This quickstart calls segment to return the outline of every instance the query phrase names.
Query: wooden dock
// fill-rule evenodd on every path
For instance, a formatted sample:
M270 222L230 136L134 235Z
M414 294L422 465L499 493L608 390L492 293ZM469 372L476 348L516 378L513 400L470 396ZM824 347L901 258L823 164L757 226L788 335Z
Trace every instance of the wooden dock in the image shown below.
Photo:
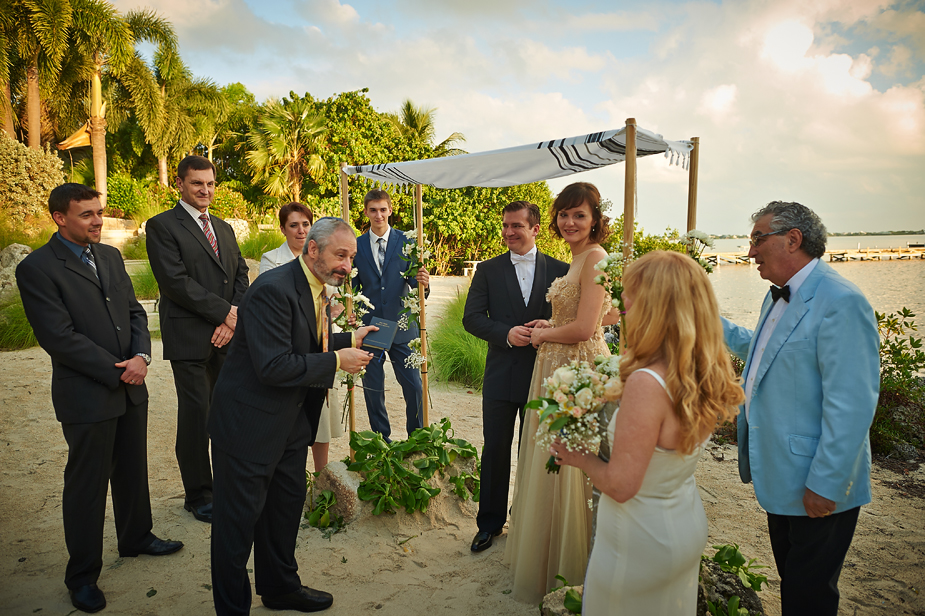
M914 248L902 247L900 248L873 248L842 250L827 250L823 258L831 262L862 261L868 261L925 259L925 248ZM701 256L711 265L740 264L747 264L751 262L747 252L728 252L724 253L705 253Z

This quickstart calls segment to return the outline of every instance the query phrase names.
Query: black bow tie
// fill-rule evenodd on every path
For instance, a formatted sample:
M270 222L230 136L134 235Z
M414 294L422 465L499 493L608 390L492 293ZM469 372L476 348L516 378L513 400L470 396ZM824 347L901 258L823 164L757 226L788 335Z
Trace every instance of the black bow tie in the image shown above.
M782 298L785 301L789 303L790 295L790 288L788 284L783 287L779 287L772 285L770 288L771 293L773 302L776 302L777 300Z

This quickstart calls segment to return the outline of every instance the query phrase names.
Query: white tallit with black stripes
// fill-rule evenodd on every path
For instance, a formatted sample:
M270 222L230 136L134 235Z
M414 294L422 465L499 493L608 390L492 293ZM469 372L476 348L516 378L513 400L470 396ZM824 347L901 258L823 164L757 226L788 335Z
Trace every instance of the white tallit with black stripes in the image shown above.
M446 189L470 186L491 187L505 187L562 177L625 161L625 127L620 129L496 150L448 157L371 165L345 166L347 175L356 175L388 185L422 184ZM637 158L662 153L673 163L686 167L692 144L688 141L670 141L657 134L637 127Z

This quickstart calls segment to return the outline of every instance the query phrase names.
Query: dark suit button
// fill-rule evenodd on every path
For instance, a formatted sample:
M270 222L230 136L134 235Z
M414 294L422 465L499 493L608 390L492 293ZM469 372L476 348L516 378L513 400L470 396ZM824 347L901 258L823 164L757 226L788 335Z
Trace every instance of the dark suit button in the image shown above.
M120 326L116 326L116 330L119 331L121 331L121 327Z
M227 278L226 280L223 280L224 285L225 284L229 283L228 282Z
M302 406L302 402L301 402L297 404L297 407L301 407Z
M107 297L104 299L108 302L111 301L109 297Z

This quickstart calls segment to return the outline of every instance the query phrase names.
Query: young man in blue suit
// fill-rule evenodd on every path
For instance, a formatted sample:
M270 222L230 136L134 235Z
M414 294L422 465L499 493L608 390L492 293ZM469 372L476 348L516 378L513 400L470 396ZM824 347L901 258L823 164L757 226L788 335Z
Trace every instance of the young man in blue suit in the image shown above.
M370 229L357 239L357 254L354 265L358 273L352 280L354 289L363 292L375 308L363 318L366 326L374 316L398 322L403 307L402 298L422 283L426 293L429 283L429 274L423 267L414 278L401 275L408 269L408 263L401 258L403 245L414 242L402 233L391 228L388 221L392 211L391 198L385 190L373 189L364 196L364 213L370 222ZM409 435L416 429L423 427L423 401L421 375L418 369L405 367L405 360L411 353L408 342L420 336L418 327L412 324L406 331L399 330L387 353L396 377L402 389L406 406L406 430ZM364 395L371 429L381 434L388 442L391 432L385 401L384 372L384 355L375 357L368 365L363 380Z
M739 471L743 482L753 482L757 500L767 512L770 540L781 582L782 614L837 614L839 598L837 581L858 520L860 506L871 502L870 477L871 454L868 434L879 396L879 336L873 310L860 290L819 259L825 252L826 230L818 216L804 205L774 201L754 214L749 255L757 263L760 276L774 284L764 300L757 329L753 332L724 320L725 340L734 353L747 362L744 369L746 401L738 422Z

